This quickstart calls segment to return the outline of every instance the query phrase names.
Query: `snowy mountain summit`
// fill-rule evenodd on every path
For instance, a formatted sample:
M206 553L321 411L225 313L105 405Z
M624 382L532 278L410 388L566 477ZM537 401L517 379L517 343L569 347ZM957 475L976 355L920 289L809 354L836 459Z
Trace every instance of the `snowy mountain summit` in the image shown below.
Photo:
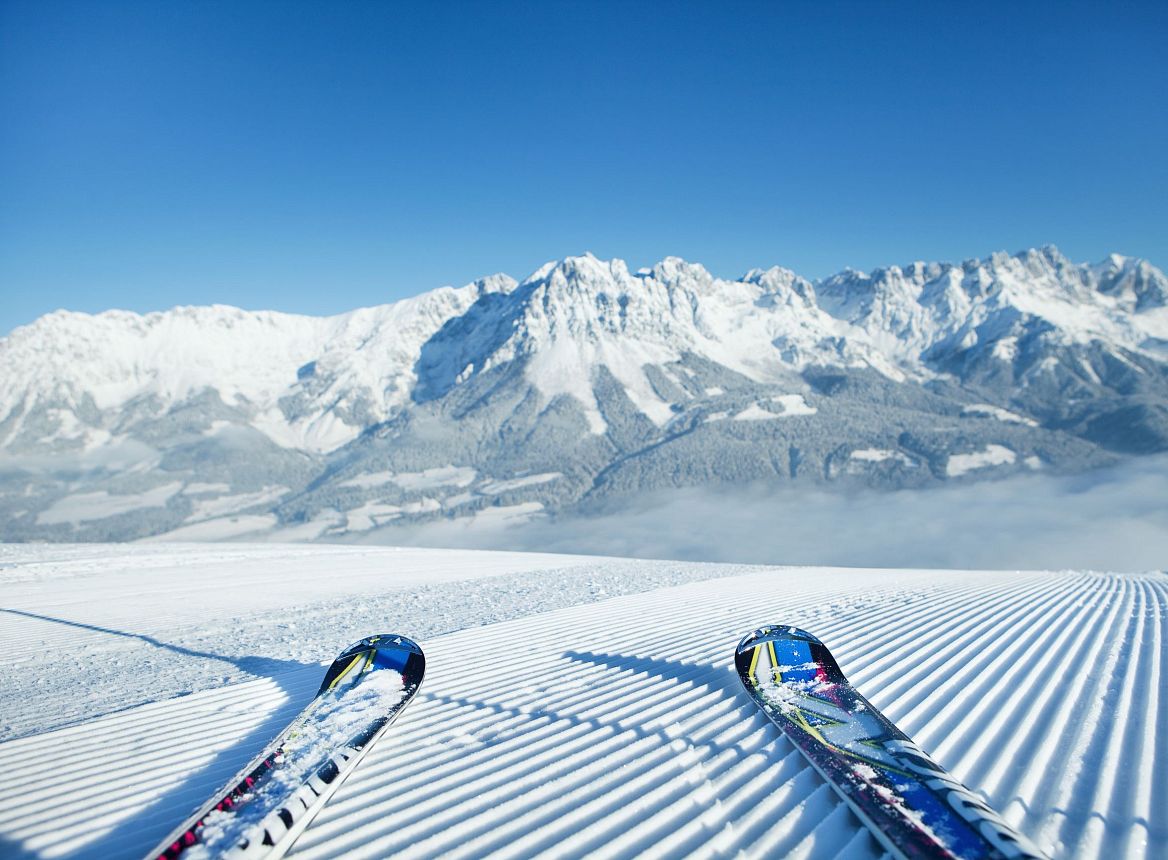
M105 539L165 534L191 538L265 533L291 539L336 536L443 517L488 522L544 515L617 494L697 484L756 481L899 488L1041 469L1072 471L1168 448L1168 278L1146 261L1113 255L1096 265L1075 264L1050 247L957 264L921 263L864 273L848 270L815 283L777 266L728 281L676 257L639 271L588 255L546 264L521 283L503 275L325 319L212 305L155 313L49 314L0 341L0 506L7 539Z

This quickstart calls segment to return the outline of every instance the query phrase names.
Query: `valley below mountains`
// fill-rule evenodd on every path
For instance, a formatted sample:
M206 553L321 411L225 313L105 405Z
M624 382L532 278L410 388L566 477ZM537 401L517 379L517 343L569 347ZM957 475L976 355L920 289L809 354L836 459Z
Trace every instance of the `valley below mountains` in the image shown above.
M587 510L633 494L684 487L765 484L828 490L924 488L1033 473L1068 474L1168 450L1168 278L1147 261L1113 255L1098 264L1077 264L1048 247L957 263L918 263L866 273L849 270L815 282L776 266L727 281L677 257L637 271L587 255L546 264L521 283L503 274L326 319L213 305L146 314L54 312L0 339L0 539L61 541L142 539L391 540L395 528L446 519L484 529Z

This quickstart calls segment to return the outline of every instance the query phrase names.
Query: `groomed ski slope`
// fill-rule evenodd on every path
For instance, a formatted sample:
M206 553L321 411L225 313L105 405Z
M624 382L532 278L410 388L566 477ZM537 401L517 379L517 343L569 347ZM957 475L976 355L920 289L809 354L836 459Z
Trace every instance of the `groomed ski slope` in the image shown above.
M733 669L732 650L742 634L768 621L797 624L826 640L847 675L878 708L1055 858L1163 857L1167 854L1168 762L1161 667L1168 580L1163 574L1021 573L748 567L468 552L320 547L8 547L1 550L0 679L4 684L0 753L0 857L138 857L212 792L300 709L338 648L378 627L415 635L427 652L427 678L418 697L296 844L294 857L773 856L879 858L877 842L742 692ZM280 596L255 596L274 570L287 584ZM103 692L86 685L101 665ZM16 677L33 678L13 696Z

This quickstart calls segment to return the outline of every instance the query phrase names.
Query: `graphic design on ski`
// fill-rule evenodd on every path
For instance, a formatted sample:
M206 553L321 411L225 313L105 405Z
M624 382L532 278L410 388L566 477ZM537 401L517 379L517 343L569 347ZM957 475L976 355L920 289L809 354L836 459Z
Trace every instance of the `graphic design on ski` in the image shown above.
M261 753L148 856L152 860L192 860L196 857L281 858L358 763L416 694L425 674L425 658L420 647L407 637L390 634L370 636L345 649L330 666L314 699Z
M1011 860L1015 858L1043 858L1043 854L979 798L931 759L850 684L825 645L808 632L789 626L768 626L747 635L736 648L735 665L745 690L848 804L893 858L950 858L954 860Z

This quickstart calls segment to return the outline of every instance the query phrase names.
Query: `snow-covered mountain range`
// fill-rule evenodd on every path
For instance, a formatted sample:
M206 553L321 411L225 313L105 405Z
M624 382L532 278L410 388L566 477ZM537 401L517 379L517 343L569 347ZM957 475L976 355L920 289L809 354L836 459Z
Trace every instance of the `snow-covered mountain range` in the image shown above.
M325 319L213 305L154 313L50 314L0 340L0 507L3 540L267 535L289 539L362 535L405 522L451 517L475 524L565 511L619 494L698 484L757 481L900 488L1041 469L1071 471L1168 448L1168 278L1146 261L1113 255L1096 265L1075 264L1050 247L956 264L919 263L865 273L848 270L815 283L777 266L727 281L677 257L638 271L588 255L546 264L521 283L503 275Z

